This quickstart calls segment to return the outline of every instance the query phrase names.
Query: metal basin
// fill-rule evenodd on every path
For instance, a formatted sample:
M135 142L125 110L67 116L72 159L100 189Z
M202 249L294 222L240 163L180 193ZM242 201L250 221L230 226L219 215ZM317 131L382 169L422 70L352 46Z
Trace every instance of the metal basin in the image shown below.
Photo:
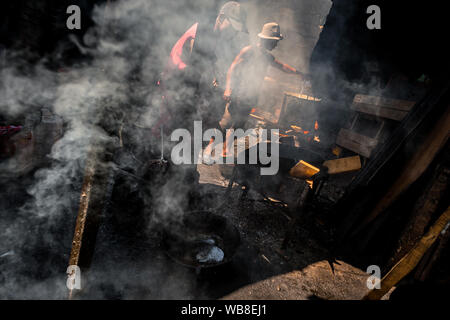
M163 248L172 259L178 263L188 267L197 268L205 268L212 267L224 264L230 261L240 243L240 234L236 227L223 217L208 211L187 212L181 222L174 223L164 229L163 233L162 244Z

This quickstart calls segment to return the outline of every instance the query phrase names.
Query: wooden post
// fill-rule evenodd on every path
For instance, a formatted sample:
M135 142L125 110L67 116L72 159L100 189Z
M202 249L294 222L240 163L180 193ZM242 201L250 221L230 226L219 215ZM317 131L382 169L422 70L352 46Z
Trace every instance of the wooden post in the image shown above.
M433 244L450 221L450 206L446 210L430 228L429 230L420 240L381 280L381 288L371 290L362 300L379 300L394 286L414 269L427 251Z
M96 157L95 153L91 150L86 161L86 165L80 199L80 203L73 237L71 251L69 261L69 266L79 266L80 255L82 246L82 241L85 229L87 218L89 205L91 194L93 178L95 173L95 167ZM71 299L73 293L71 288L69 291L69 299Z
M408 252L421 237L426 232L426 228L432 221L433 214L437 211L440 204L444 199L446 190L450 181L450 170L446 168L447 164L450 160L450 150L448 150L449 156L446 155L442 161L430 176L430 181L428 182L424 192L417 201L406 225L400 237L396 248L395 253L389 262L389 269L397 262Z
M108 153L106 148L93 143L87 157L83 183L80 198L80 203L74 233L69 261L69 266L78 266L83 272L83 268L89 268L94 252L97 233L105 209L112 190L114 179L114 173L104 155ZM69 299L72 298L72 289L69 292Z

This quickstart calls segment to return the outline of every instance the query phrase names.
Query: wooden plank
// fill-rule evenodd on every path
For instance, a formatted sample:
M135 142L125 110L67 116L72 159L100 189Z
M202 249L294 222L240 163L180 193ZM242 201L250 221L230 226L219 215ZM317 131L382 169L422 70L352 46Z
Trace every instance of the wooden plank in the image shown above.
M278 120L276 118L272 113L262 110L259 108L253 108L251 111L250 116L251 116L259 120L260 120L272 123L273 124L277 123Z
M88 211L91 194L93 178L95 173L95 168L96 156L94 151L90 151L86 162L86 166L80 199L80 203L77 217L76 222L75 230L72 242L72 246L69 261L69 265L78 265L80 258L81 249L82 245L83 234L84 234Z
M381 280L381 288L371 290L362 300L379 300L394 286L413 270L427 251L433 244L450 221L450 206L446 210L430 228L429 230L420 240Z
M378 140L366 136L344 128L343 127L340 131L344 136L353 141L366 145L370 147L374 147L378 144Z
M402 100L386 98L377 96L373 96L358 94L355 95L353 103L356 104L365 104L370 105L377 106L381 108L387 108L394 109L409 112L416 103L413 101Z
M370 158L371 153L371 149L369 149L365 146L360 144L360 143L350 140L346 137L341 134L337 137L336 143L344 148L352 151L364 157L369 158Z
M321 99L315 97L300 93L301 92L284 92L285 95L291 97L298 99L312 101L318 102L322 100Z
M421 271L417 276L418 281L426 281L429 276L431 272L437 261L439 261L443 255L443 252L445 252L445 248L447 248L447 245L450 241L450 232L448 224L445 229L440 234L436 249L433 251L431 256L429 260ZM424 260L423 258L422 261Z
M405 118L408 113L407 111L403 111L389 108L384 108L379 106L362 103L353 103L351 108L356 111L372 115L383 118L385 118L397 121L401 121Z
M106 208L108 199L110 198L114 181L114 171L110 165L105 163L105 155L110 150L98 144L93 144L90 149L87 156L85 167L84 177L81 192L77 218L76 220L69 260L69 267L74 266L78 266L83 271L84 268L89 268L94 254L95 245L100 224ZM72 299L72 294L76 292L69 288L69 299Z
M301 160L288 172L291 176L303 179L307 179L312 177L314 175L320 171L320 169L302 160Z
M354 152L363 156L369 158L373 149L375 148L378 143L378 139L373 139L368 137L351 131L347 129L342 128L339 133L336 142L336 144Z
M411 215L407 224L400 237L394 254L389 263L391 267L403 257L420 238L425 233L426 229L430 222L434 213L437 209L441 199L444 195L448 186L448 181L450 181L450 169L445 168L445 164L439 164L431 175L423 193L415 204Z
M355 171L361 169L361 165L360 156L355 156L351 157L348 157L337 159L332 160L328 160L323 163L323 167L324 166L328 168L328 174L335 174L348 172Z

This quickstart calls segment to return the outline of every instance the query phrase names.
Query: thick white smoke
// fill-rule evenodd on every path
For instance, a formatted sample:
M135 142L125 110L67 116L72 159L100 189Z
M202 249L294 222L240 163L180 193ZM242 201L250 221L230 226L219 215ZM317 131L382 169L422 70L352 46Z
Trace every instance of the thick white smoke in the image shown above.
M36 171L32 177L21 180L8 180L1 184L1 188L10 189L4 195L23 192L16 197L26 199L19 205L12 199L0 199L1 220L0 241L0 298L65 298L67 293L65 285L65 269L69 257L74 224L78 207L82 180L87 154L94 144L118 143L118 127L122 121L139 121L149 127L155 122L160 100L154 93L155 80L166 64L171 46L194 22L207 23L214 20L222 3L210 0L186 1L146 0L111 1L95 8L92 14L95 25L86 32L83 39L71 38L75 45L86 55L87 59L57 71L46 67L47 57L31 65L16 57L16 52L8 51L5 57L6 62L0 70L0 113L7 119L20 119L21 115L47 108L65 120L64 134L53 146L47 157L49 165ZM162 210L157 219L163 219L165 214L180 211L190 186L184 185L175 176L170 178L160 191L153 204ZM165 278L166 283L157 283L162 288L161 297L189 297L190 285L177 286L190 276L184 274L173 274ZM252 2L246 7L252 9L249 29L252 38L265 21L255 19L264 6L259 7ZM116 279L114 286L118 287L128 279ZM103 277L115 278L112 271L107 271ZM295 26L283 26L283 21L278 22L287 31ZM263 19L276 19L283 16L267 16ZM161 266L156 263L153 267L156 273ZM149 278L153 269L149 267L148 273Z

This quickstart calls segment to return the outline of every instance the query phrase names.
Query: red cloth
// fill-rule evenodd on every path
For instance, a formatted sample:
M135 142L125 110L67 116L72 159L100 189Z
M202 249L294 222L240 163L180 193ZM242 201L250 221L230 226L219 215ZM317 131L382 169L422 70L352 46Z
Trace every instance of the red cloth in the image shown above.
M163 74L163 79L165 74L170 74L174 69L183 70L187 67L187 62L182 60L183 50L185 46L190 39L195 39L197 31L198 26L198 22L195 23L180 37L172 48L169 59L168 64L164 73ZM159 80L157 84L160 89L162 102L162 107L160 111L159 119L152 129L152 134L158 138L160 134L160 130L162 126L167 126L170 122L172 118L168 108L168 100L169 98L163 81Z
M3 136L9 136L20 131L23 127L21 126L17 126L9 125L7 126L0 126L0 135Z
M198 21L188 29L179 39L175 44L172 49L170 55L170 63L172 67L178 67L179 71L185 69L187 65L186 64L182 59L183 49L186 42L187 41L191 39L195 39L198 25Z

